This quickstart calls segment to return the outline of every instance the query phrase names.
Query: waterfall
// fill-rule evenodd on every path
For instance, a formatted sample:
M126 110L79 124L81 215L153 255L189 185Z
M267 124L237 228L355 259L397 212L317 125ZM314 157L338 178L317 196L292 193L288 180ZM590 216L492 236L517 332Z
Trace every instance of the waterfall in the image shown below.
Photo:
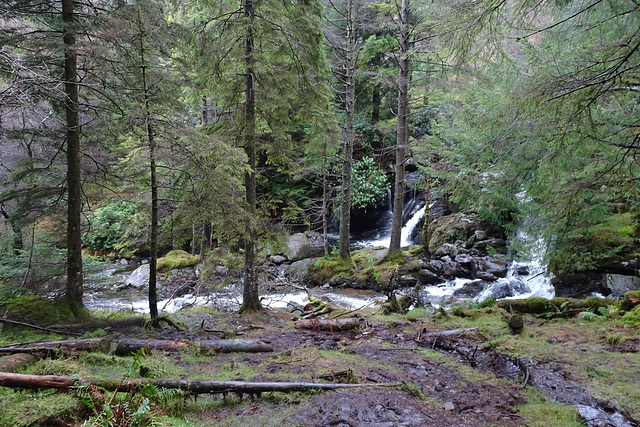
M404 247L409 246L413 243L411 236L415 228L423 217L424 219L425 212L424 207L419 207L418 209L404 225L401 231L401 246ZM391 228L390 226L385 236L378 239L358 242L359 246L364 248L381 247L389 247L390 241Z

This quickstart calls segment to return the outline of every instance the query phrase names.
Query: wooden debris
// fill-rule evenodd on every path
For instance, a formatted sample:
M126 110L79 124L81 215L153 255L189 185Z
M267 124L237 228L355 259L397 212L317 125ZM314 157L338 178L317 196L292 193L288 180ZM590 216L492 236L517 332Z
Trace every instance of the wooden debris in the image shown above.
M273 351L272 346L264 341L260 340L250 339L209 340L204 340L193 342L186 341L164 340L125 339L119 341L114 354L121 356L127 356L134 352L144 348L172 352L182 351L188 348L198 347L203 350L225 353L236 352L248 352L252 353Z
M317 389L326 390L369 387L393 387L401 385L401 383L353 384L331 383L283 382L254 382L232 381L190 380L145 379L135 380L106 379L91 377L80 377L79 380L83 383L94 385L109 391L117 390L121 392L128 392L137 390L141 385L150 384L163 388L179 389L196 394L211 393L238 393L255 394L265 392L286 392L305 391ZM43 376L6 373L0 372L0 386L27 389L41 389L45 388L60 389L67 389L77 385L72 377L49 375Z
M443 336L454 335L474 331L478 330L478 327L474 327L470 328L463 328L443 331L429 332L420 332L418 340L422 338L430 338Z

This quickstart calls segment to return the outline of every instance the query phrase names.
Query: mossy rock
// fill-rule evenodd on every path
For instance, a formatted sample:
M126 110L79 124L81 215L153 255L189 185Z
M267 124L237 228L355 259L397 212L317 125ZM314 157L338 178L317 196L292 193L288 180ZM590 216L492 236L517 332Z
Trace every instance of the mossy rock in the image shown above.
M172 250L164 257L159 258L157 261L157 271L166 271L194 266L198 262L198 257L191 255L187 252L182 250Z
M630 291L625 293L621 301L621 309L627 311L628 311L639 305L640 305L640 290L635 291Z
M640 327L640 305L636 305L633 309L625 314L621 319L623 323L632 325L638 327Z
M2 302L2 311L6 310L9 319L42 325L51 324L73 318L74 316L67 302L51 300L47 298L35 296L23 296L14 298Z

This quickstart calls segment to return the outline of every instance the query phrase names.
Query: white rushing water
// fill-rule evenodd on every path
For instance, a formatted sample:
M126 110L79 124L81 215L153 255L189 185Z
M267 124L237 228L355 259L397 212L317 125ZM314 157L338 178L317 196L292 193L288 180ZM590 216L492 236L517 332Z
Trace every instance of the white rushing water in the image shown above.
M421 208L408 220L401 230L401 247L405 247L410 246L413 242L411 238L411 234L422 218L424 218L425 212L424 208ZM390 234L380 239L369 241L361 242L361 246L366 248L383 247L389 247L390 241Z

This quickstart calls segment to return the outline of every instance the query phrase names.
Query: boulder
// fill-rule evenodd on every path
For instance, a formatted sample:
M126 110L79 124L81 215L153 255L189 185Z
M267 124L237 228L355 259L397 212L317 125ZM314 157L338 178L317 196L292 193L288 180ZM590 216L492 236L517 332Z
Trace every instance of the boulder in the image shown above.
M442 261L434 259L429 261L425 264L425 268L436 274L441 274L443 271L444 262Z
M308 258L300 260L294 262L287 267L285 271L285 276L290 279L302 282L309 282L313 280L312 278L313 276L310 271L310 269L315 263L319 258Z
M482 229L481 225L481 221L477 215L458 213L453 214L440 217L432 221L429 228L430 232L430 239L428 243L429 250L432 254L445 243L454 243L459 240L466 241L473 236L476 230Z
M443 264L443 271L442 275L447 278L462 277L468 277L470 272L465 270L461 264L454 261L450 261Z
M603 287L610 291L609 297L617 299L623 296L626 292L631 291L640 290L640 278L636 276L632 276L616 274L605 274L604 276Z
M452 258L452 259L455 258L458 253L458 249L457 248L454 244L450 243L444 243L433 252L433 255L437 257L441 257L448 256Z
M292 235L291 235L287 244L287 248L285 250L285 254L289 261L293 262L312 257L312 251L310 243L308 239L304 233L297 233Z
M508 269L505 262L490 258L480 258L477 262L477 267L476 276L481 277L478 275L482 272L488 273L496 277L506 277Z
M150 272L150 268L149 264L143 264L131 273L125 280L121 287L128 288L143 289L148 286Z
M476 281L471 281L464 284L461 288L456 290L453 295L454 297L459 298L472 299L479 295L485 288L488 284L487 282L475 280Z
M403 288L406 287L411 287L415 286L418 282L418 280L414 275L410 274L406 274L401 276L398 280L398 285Z
M433 272L428 269L423 269L419 272L418 279L421 284L430 285L438 284L446 281L437 274Z
M284 255L292 262L308 258L319 257L324 254L324 241L322 235L316 232L306 232L304 233L297 233L290 236Z
M287 261L286 257L285 257L281 255L271 255L269 259L271 262L277 265L279 265Z

